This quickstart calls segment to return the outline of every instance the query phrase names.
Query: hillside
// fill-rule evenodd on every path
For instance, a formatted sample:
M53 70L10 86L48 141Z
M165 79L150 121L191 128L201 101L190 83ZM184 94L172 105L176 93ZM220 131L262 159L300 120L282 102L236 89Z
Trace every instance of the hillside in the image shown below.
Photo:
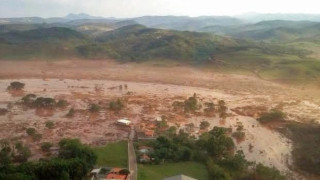
M133 25L129 26L123 27L116 30L104 33L97 37L96 40L99 44L89 45L80 49L87 56L95 55L94 51L97 50L97 46L104 49L109 49L109 51L113 52L112 56L119 59L135 61L153 59L168 59L189 62L201 62L211 60L213 60L215 54L233 51L239 48L246 48L247 44L244 40L240 46L239 41L229 38L209 34L192 32L185 32L147 28L141 25Z
M278 43L273 43L271 40L257 41L257 38L241 38L221 36L210 33L205 33L148 28L142 25L134 25L124 26L135 22L131 21L122 21L107 25L87 24L72 27L73 29L62 27L39 28L30 30L25 30L32 26L23 26L25 29L18 31L11 31L0 34L0 59L32 59L36 58L47 59L75 58L88 59L106 59L110 58L122 61L132 61L139 62L152 60L158 62L175 61L188 64L204 66L210 68L253 73L262 78L267 79L294 81L301 79L315 80L320 77L318 55L314 53L319 49L311 43L303 45L296 42L290 44ZM312 26L314 29L305 30L306 35L300 37L305 39L314 40L315 36L307 36L310 34L317 36L317 24ZM298 29L292 30L288 31L293 34L298 33ZM270 39L276 37L275 34L271 34ZM294 38L291 36L282 36L290 39ZM259 36L259 38L264 37L268 39L268 36ZM259 24L258 26L267 26ZM283 26L277 29L283 29Z
M90 41L87 37L80 33L76 31L67 28L57 27L53 27L51 28L40 28L31 30L23 31L12 31L4 33L0 33L0 59L18 59L43 58L55 58L62 57L75 56L76 54L75 47Z

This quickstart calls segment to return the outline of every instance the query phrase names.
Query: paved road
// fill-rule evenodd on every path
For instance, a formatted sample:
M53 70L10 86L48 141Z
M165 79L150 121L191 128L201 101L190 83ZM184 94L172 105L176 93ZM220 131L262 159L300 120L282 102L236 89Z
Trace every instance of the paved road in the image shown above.
M130 176L130 180L137 180L137 165L136 156L133 144L133 141L135 134L134 128L132 126L131 131L129 136L128 147L128 152L129 166Z

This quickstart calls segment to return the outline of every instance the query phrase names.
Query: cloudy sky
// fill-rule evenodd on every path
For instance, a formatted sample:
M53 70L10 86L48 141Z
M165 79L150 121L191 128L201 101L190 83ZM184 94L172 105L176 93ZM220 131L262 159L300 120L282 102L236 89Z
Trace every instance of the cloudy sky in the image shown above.
M133 17L147 15L186 15L191 16L214 15L235 15L249 12L270 13L312 13L319 14L320 10L319 6L320 4L319 0L239 0L0 0L0 17L16 17L29 16L52 17L60 17L70 13L86 13L97 16L110 17Z

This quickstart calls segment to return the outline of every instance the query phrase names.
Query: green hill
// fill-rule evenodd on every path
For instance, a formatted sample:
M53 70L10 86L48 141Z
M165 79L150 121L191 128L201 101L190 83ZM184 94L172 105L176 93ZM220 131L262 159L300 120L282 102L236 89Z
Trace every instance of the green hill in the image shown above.
M67 28L57 27L53 27L51 28L42 28L24 31L13 31L5 33L0 33L0 59L19 59L42 58L49 59L62 57L75 56L77 52L74 48L80 45L85 44L90 41L87 37L80 33L76 31Z
M114 52L111 55L112 57L124 60L132 60L136 61L140 60L157 59L168 59L188 62L192 61L201 62L211 60L216 54L235 50L238 48L246 48L248 43L247 44L244 40L240 46L240 42L230 38L218 36L210 34L191 32L186 32L148 28L141 25L133 25L124 27L105 33L97 37L96 40L97 44L84 46L80 48L81 52L86 56L92 56L96 55L99 48L102 50L107 48L110 52Z

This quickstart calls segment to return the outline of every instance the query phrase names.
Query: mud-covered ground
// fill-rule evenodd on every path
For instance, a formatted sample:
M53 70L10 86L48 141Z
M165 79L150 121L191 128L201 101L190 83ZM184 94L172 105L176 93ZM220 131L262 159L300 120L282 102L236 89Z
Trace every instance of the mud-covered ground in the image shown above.
M261 80L252 76L226 74L178 65L169 67L157 64L137 64L131 63L121 64L111 61L91 61L72 60L66 61L47 62L43 61L18 61L12 62L0 60L0 108L6 108L10 111L5 115L0 116L0 138L10 138L22 140L33 148L33 158L41 157L39 146L41 142L48 141L56 143L62 138L66 137L79 138L84 142L93 145L104 144L111 141L127 138L127 130L114 125L118 118L128 118L138 125L142 122L154 121L158 117L164 115L168 117L169 124L184 129L186 124L192 123L196 126L191 133L198 136L200 132L199 126L201 121L209 121L211 129L214 125L232 128L234 132L239 124L243 124L245 135L244 141L236 141L237 148L243 150L248 160L262 162L267 165L274 166L284 172L288 171L291 164L291 155L292 145L290 141L279 133L269 128L261 126L256 120L257 116L262 112L274 108L281 109L288 114L289 120L300 121L318 121L320 111L318 94L317 89L310 90L301 86L297 87L291 87ZM216 115L208 116L202 113L184 115L173 110L172 103L176 101L182 101L196 93L200 103L212 102L216 104L220 100L225 100L229 116L224 121ZM70 104L67 108L61 109L48 110L27 108L16 103L20 100L22 96L31 93L41 96L50 97L57 99L66 99ZM124 102L125 108L119 112L112 111L107 108L109 102L120 97ZM8 92L6 88L13 81L19 81L26 84L23 92ZM27 127L34 127L43 137L39 142L35 142L24 132ZM98 113L88 113L88 106L93 103L99 104L104 108ZM65 117L71 107L77 110L74 118ZM54 129L47 129L44 123L49 120L55 123ZM118 86L126 84L128 88L120 90Z

